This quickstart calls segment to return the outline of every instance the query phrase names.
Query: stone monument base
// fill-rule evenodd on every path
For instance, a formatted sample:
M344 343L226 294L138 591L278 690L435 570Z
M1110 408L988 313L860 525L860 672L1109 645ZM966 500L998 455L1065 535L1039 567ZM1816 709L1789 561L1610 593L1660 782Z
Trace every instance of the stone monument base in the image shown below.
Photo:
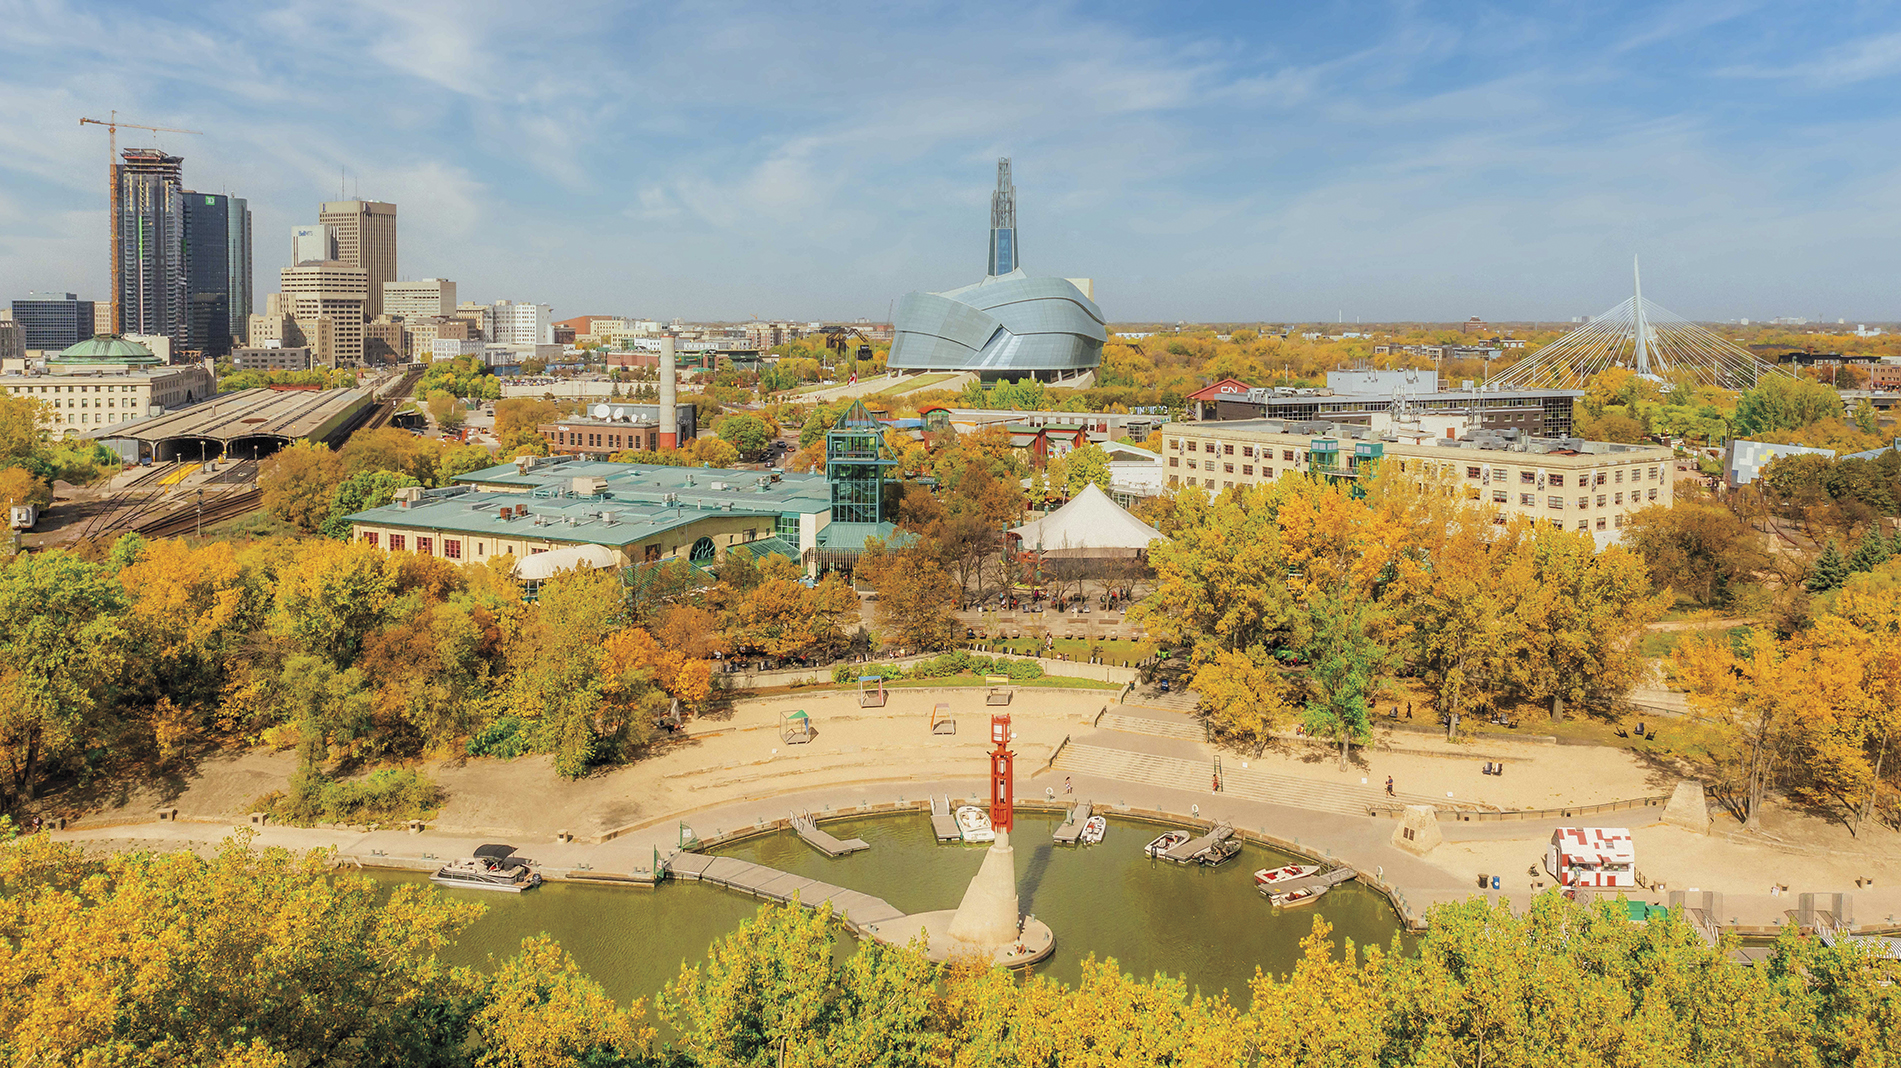
M948 931L958 911L953 909L914 914L863 926L864 933L883 943L900 946L907 945L921 933L927 940L926 957L936 963L947 963L955 959L974 958L1009 967L1021 967L1035 964L1051 956L1054 948L1053 930L1040 920L1025 917L1022 930L1017 940L999 945L969 943L953 938Z
M1406 807L1391 839L1392 845L1419 856L1424 856L1443 841L1435 807L1428 805L1412 805Z
M1712 824L1703 782L1685 779L1677 784L1667 805L1663 819L1665 824L1681 827L1702 834L1708 834Z

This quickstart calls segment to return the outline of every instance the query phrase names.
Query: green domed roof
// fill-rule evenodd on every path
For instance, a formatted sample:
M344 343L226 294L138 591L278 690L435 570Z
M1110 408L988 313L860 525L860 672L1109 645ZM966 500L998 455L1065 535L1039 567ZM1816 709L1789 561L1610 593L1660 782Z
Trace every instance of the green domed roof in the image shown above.
M48 362L58 363L91 363L129 365L157 365L160 361L146 345L115 335L101 334L70 346Z

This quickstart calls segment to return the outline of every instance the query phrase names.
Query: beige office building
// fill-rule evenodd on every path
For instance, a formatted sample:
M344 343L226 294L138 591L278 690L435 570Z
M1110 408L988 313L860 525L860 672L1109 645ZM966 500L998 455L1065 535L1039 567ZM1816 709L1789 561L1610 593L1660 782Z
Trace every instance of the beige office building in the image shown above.
M364 351L366 359L379 363L408 362L408 346L403 323L386 315L364 325Z
M281 305L298 323L327 316L333 324L334 335L332 364L357 365L363 358L367 300L369 291L368 273L365 268L338 261L317 261L285 268L280 271Z
M308 348L311 355L310 366L334 367L336 359L335 323L327 316L299 319L278 312L249 316L247 337L250 347Z
M401 317L405 320L420 318L452 315L456 309L456 282L437 278L421 280L383 283L382 314Z
M1213 493L1240 486L1257 485L1290 474L1320 473L1342 478L1369 477L1374 468L1396 463L1401 473L1458 485L1466 498L1496 506L1501 524L1512 513L1598 536L1600 544L1616 539L1630 512L1652 505L1673 504L1673 453L1667 447L1511 436L1482 432L1460 445L1424 435L1380 435L1365 427L1336 424L1314 433L1312 424L1289 424L1271 420L1170 423L1163 428L1164 467L1169 487L1198 485Z
M362 268L367 272L366 320L383 314L383 286L398 278L397 208L394 204L354 200L322 203L318 223L336 227L337 261Z

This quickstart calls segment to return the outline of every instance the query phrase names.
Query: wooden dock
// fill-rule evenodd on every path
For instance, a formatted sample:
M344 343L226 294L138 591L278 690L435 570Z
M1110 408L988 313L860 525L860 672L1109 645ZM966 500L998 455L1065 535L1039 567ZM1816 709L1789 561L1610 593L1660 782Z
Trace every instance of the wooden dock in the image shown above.
M1053 840L1058 844L1076 844L1086 822L1092 814L1092 801L1082 800L1070 812L1065 822L1053 832Z
M869 844L861 839L841 840L819 828L810 813L792 815L791 826L803 840L828 856L835 857L846 855L870 848Z
M681 852L666 862L670 876L685 881L699 881L740 891L769 901L790 902L795 896L802 906L814 908L829 902L835 915L856 935L867 925L886 922L902 917L904 913L879 898L826 883L733 858Z
M1277 894L1305 888L1330 888L1356 878L1359 873L1354 867L1342 866L1299 879L1260 888L1264 894Z
M1202 854L1233 835L1232 827L1222 822L1200 837L1192 839L1162 853L1165 859L1184 864L1193 862Z
M947 794L942 801L941 808L938 799L930 798L931 812L931 821L936 839L941 842L950 841L963 841L962 830L958 825Z

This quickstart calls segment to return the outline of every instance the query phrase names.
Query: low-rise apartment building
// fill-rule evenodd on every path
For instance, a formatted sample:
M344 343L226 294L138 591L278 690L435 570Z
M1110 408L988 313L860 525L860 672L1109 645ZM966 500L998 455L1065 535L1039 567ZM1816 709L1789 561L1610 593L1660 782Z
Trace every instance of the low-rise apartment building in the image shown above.
M1335 424L1260 420L1170 424L1164 428L1163 457L1169 486L1198 485L1212 492L1261 484L1290 474L1361 478L1382 465L1397 464L1399 472L1461 488L1467 498L1495 506L1500 523L1513 514L1598 536L1600 542L1616 539L1629 514L1643 507L1673 504L1673 453L1666 447L1531 437L1511 431L1495 434L1482 432L1458 441L1418 436L1373 434L1368 428Z

